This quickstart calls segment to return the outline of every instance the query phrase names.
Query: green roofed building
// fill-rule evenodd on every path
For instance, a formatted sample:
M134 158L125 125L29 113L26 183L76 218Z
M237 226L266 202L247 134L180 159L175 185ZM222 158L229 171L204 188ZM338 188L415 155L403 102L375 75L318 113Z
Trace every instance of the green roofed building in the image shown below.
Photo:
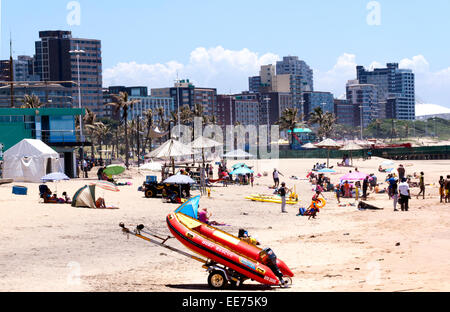
M76 177L76 155L80 146L89 146L92 144L86 142L82 143L80 136L76 128L76 118L81 115L85 115L85 110L72 108L46 108L32 109L10 108L0 108L0 143L4 145L4 152L24 139L36 139L42 141L59 153L65 173L72 178Z

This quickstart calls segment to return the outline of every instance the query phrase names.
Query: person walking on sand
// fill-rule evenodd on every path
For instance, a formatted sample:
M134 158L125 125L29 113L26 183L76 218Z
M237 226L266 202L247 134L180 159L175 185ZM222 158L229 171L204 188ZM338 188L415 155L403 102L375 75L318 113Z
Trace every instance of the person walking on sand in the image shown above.
M406 172L404 166L401 164L400 164L398 169L397 169L399 180L402 181L406 176Z
M286 185L284 182L281 184L281 188L278 190L278 194L280 195L282 203L282 213L287 213L286 208L286 196L288 192L287 187L286 189Z
M404 211L408 211L409 209L409 200L411 197L410 189L408 184L406 178L404 178L398 187L400 194L400 200L401 210Z
M445 182L445 203L450 203L450 175L447 175L447 178Z
M285 176L276 169L274 169L273 176L274 184L275 184L274 188L277 189L279 187L280 183L279 177L280 175L284 177Z
M445 198L445 181L443 176L440 176L439 185L439 191L440 199L440 203L443 203Z
M363 184L363 200L367 200L367 193L369 185L369 178L368 176L364 179Z
M422 196L423 194L423 199L425 199L425 185L424 176L424 172L421 172L420 178L419 179L419 183L420 191L418 195L417 196L417 200L421 194Z
M397 208L398 203L399 199L398 185L397 181L395 181L392 183L391 194L392 195L391 197L393 201L393 205L394 209L395 212L400 211Z

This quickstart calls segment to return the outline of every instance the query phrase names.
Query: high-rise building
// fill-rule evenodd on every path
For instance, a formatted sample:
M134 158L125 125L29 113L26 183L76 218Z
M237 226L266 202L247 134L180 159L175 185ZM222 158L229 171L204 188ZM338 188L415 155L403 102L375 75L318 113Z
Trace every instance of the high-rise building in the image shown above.
M398 63L388 63L386 68L376 68L371 71L366 70L363 66L357 66L357 78L359 83L376 85L378 89L380 103L382 107L385 107L385 111L381 115L391 118L403 120L415 120L415 76L412 70L404 69L399 69Z
M16 84L13 90L14 94L13 97L14 108L20 108L25 104L23 102L25 95L34 95L38 97L43 108L73 108L72 89L61 85L62 84L47 84L49 85L29 83L23 82L25 83ZM11 89L9 85L0 87L0 108L11 107Z
M151 89L151 95L154 97L170 97L174 99L174 109L178 111L178 106L181 110L181 108L186 105L192 109L196 107L196 105L202 105L204 110L204 114L210 116L214 114L217 101L217 89L213 88L203 88L197 87L192 83L188 80L180 80L179 82L175 83L174 87L166 88L157 88Z
M322 108L323 113L330 113L335 114L334 97L332 93L328 92L303 92L303 112L305 116L305 120L309 120L310 114L314 111L316 107Z
M80 75L81 95L82 108L88 108L102 118L105 114L103 104L102 81L102 67L101 44L101 40L90 39L72 38L72 33L69 31L57 31L42 31L39 33L40 41L36 41L35 46L35 73L39 75L42 81L68 82L63 85L72 88L72 96L74 101L74 105L78 106L78 86L72 82L78 83L78 74ZM72 53L79 50L79 54ZM78 68L78 56L79 58L79 71Z
M298 111L303 114L303 92L309 92L314 91L313 75L313 71L303 60L299 60L298 56L289 56L285 57L284 56L282 61L277 62L276 69L276 75L290 75L289 80L289 84L290 92L292 95L293 105L300 110Z
M217 95L217 102L215 114L218 126L226 126L239 124L244 126L253 125L258 126L260 117L260 102L258 94L248 92L244 92L240 94L230 95Z
M347 85L347 99L350 105L354 105L354 108L357 112L356 116L355 124L361 127L365 128L379 117L379 113L380 107L378 97L378 89L376 85L372 84L362 84L355 80L350 80Z
M18 57L16 60L13 60L13 80L17 82L21 82L38 81L40 80L40 76L34 73L34 58L29 56L22 56L24 55ZM11 81L10 68L10 60L0 60L0 81Z
M360 122L358 122L359 114L359 109L357 105L352 104L346 99L335 99L334 102L335 109L335 114L337 119L337 123L340 124L346 125L351 127L355 127L359 126Z
M254 77L249 77L249 91L253 93L257 93L261 92L261 84L262 84L261 80L261 76L252 76Z
M269 92L267 93L262 93L260 96L260 125L275 125L279 120L285 110L293 107L293 98L291 93L287 92Z

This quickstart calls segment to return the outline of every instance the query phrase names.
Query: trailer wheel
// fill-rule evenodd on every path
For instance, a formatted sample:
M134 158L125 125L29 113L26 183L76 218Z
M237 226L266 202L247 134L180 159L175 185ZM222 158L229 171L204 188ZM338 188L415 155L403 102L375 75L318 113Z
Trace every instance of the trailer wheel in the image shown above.
M209 275L208 280L208 285L213 289L224 289L228 283L226 278L223 272L219 271L214 271Z

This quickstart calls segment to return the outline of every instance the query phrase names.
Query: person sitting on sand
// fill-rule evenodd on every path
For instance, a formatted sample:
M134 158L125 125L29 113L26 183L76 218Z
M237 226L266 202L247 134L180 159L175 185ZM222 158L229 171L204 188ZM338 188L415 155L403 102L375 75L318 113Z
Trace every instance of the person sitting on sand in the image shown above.
M210 225L224 225L214 221L209 221L212 215L210 212L209 214L207 208L202 208L204 209L199 210L198 215L198 220L203 223Z
M101 209L105 209L106 207L107 209L106 204L104 199L100 197L100 198L97 199L96 204L96 208Z
M62 195L64 196L64 200L66 204L71 204L72 202L71 198L69 196L68 198L67 192L64 192Z

